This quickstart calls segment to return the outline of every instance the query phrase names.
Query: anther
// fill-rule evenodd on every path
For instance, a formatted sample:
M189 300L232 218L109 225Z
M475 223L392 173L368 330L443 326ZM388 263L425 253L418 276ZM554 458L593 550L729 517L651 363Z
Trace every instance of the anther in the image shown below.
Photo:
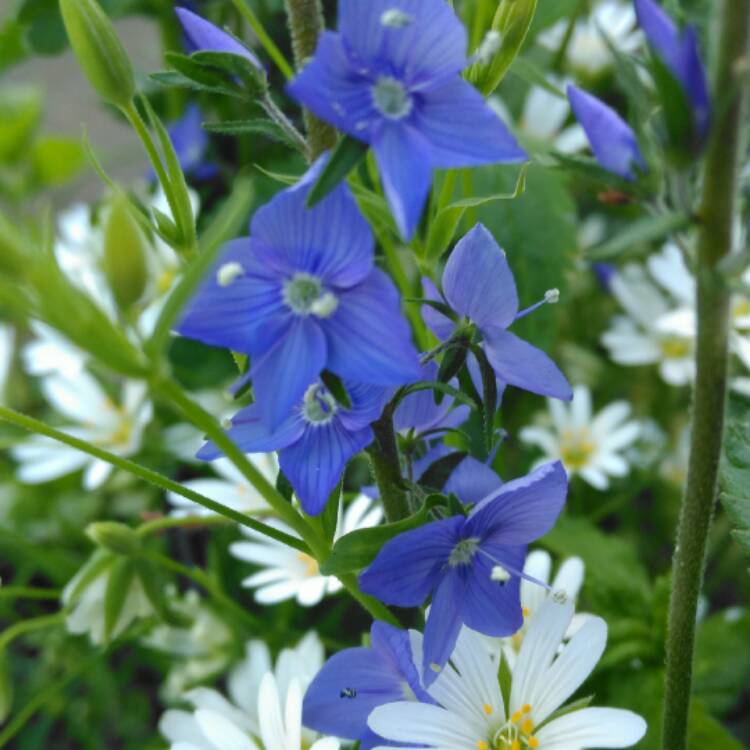
M504 568L500 565L496 565L492 567L491 576L491 580L499 583L504 584L510 580L511 576L509 572Z
M486 703L483 705L483 709L485 713L485 714L490 715L493 713L493 709L491 705Z
M403 28L409 25L413 22L414 18L410 15L398 8L391 8L382 13L380 20L381 25L392 28Z
M216 276L218 285L222 287L227 287L234 283L238 278L244 274L244 270L242 266L239 262L229 262L220 266Z
M340 691L340 698L352 699L356 698L357 694L356 690L347 687Z

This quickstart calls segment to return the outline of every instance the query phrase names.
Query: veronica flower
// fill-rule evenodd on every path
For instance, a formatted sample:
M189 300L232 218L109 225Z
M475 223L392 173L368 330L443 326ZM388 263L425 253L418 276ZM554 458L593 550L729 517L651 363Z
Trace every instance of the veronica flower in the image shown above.
M515 320L533 309L519 312L519 300L513 275L504 252L487 229L478 223L455 247L446 265L442 279L443 293L448 304L463 319L460 324L463 328L469 323L475 325L484 340L483 345L488 359L498 378L505 383L542 395L568 400L572 395L569 383L559 369L545 353L506 330ZM441 340L447 340L456 330L454 323L439 312L425 306L422 311L426 323ZM436 296L434 288L428 280L425 284L427 297Z
M610 107L592 95L572 85L568 85L567 92L573 112L585 131L595 157L604 169L627 180L635 180L634 167L641 171L646 171L647 167L640 150L635 134L628 124Z
M527 544L545 534L553 525L562 508L567 492L567 479L561 463L546 465L527 476L508 482L479 502L467 516L460 515L432 522L393 538L384 545L373 562L359 577L362 590L391 605L402 607L420 606L432 592L432 602L425 630L424 664L425 684L431 682L449 658L462 624L491 636L507 636L518 630L523 621L519 593L519 586Z
M568 406L552 400L548 402L551 424L525 427L519 432L522 441L540 448L545 453L541 461L560 460L570 476L577 474L595 489L604 490L609 489L610 477L625 477L631 467L623 452L636 441L642 432L638 421L630 420L631 406L625 401L616 401L609 404L597 414L593 415L590 390L584 386L576 386L572 403Z
M152 418L152 406L147 397L147 389L143 382L125 381L120 402L114 403L96 380L84 370L69 378L55 375L41 379L41 388L46 400L58 411L75 424L61 428L70 435L124 457L132 456L140 449L143 431ZM19 465L17 476L19 481L31 484L41 484L84 468L83 486L89 491L104 484L112 470L113 465L43 436L34 436L16 446L10 451Z
M559 603L552 597L542 607L530 626L520 650L512 676L506 712L506 700L498 683L498 664L482 638L465 627L460 634L449 665L427 690L438 705L412 702L397 702L375 708L368 720L370 728L389 742L412 749L419 748L450 750L488 750L498 748L505 750L586 750L590 748L616 748L632 746L642 738L647 728L641 717L624 709L563 707L592 671L604 651L607 631L604 621L594 616L559 650L573 614L573 604Z
M422 687L419 674L414 662L409 633L382 622L375 621L370 630L370 646L345 649L337 653L329 659L310 685L305 695L303 706L303 724L322 733L359 741L361 750L367 750L380 743L381 739L368 730L367 720L372 710L378 706L397 701L412 700L432 703L433 701Z
M230 553L237 559L260 566L261 570L243 579L242 586L255 589L255 600L261 604L274 604L293 598L302 606L316 606L324 597L341 591L342 583L334 576L325 576L321 574L317 561L309 555L292 548L276 540L244 527L241 532L251 541L234 542L230 547ZM373 502L370 497L360 494L340 513L334 535L335 540L358 529L374 527L382 521L383 513L381 505ZM282 522L274 519L266 519L267 523L292 536L297 536L296 532Z
M695 126L700 137L705 137L709 124L711 113L711 104L705 70L701 61L695 28L689 25L680 32L670 17L652 0L635 0L635 7L639 24L643 30L651 47L681 86L690 105Z
M429 191L433 168L452 168L525 159L525 154L480 94L463 79L460 72L467 66L467 33L449 4L431 0L343 0L339 5L339 31L322 33L314 56L288 88L289 93L308 109L346 134L372 145L384 190L399 230L405 239L412 238Z
M328 369L345 379L391 387L418 379L420 371L417 355L410 341L410 330L400 311L398 293L387 275L374 267L373 236L345 183L339 186L312 210L305 207L307 193L324 163L321 159L296 186L282 191L255 214L251 224L251 237L230 242L213 272L195 296L180 325L180 333L212 345L223 346L252 356L250 373L261 420L275 430L323 369Z

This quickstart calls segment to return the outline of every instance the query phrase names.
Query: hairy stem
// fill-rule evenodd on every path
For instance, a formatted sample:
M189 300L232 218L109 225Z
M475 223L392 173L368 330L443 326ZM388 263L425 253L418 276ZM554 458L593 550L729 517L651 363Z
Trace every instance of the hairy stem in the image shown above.
M685 750L691 687L697 604L704 572L706 543L716 499L718 470L722 444L727 377L730 295L719 265L731 250L732 227L735 210L744 113L748 90L744 77L747 71L750 36L750 0L724 0L722 7L719 54L714 91L717 98L716 117L707 151L700 214L701 224L697 249L697 303L698 325L696 359L697 368L693 407L690 457L687 482L680 515L673 566L673 580L666 647L666 677L662 745L665 750Z
M399 456L393 424L391 406L386 406L382 416L371 425L376 438L367 450L386 516L387 522L395 522L407 517L409 513L408 499L401 473Z
M292 41L296 70L301 69L309 58L314 54L318 38L324 26L321 0L285 0L285 4ZM336 140L335 130L328 124L320 120L311 113L305 109L305 121L308 138L311 159L315 160L322 152L333 147Z

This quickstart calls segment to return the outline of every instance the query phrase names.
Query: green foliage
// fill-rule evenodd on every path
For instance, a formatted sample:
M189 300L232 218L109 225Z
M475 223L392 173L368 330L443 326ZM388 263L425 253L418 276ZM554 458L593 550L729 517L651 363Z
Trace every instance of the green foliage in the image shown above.
M733 397L730 401L728 412L720 482L722 491L721 499L723 507L734 527L732 534L735 540L746 553L750 556L750 403L742 397Z

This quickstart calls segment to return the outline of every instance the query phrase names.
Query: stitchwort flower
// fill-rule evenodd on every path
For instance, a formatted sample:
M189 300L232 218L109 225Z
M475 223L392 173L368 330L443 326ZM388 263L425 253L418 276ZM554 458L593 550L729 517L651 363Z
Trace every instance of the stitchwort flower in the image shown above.
M523 622L519 590L527 544L547 533L561 511L567 492L567 477L560 462L546 465L526 476L504 484L479 502L467 516L459 515L433 522L395 537L385 544L373 562L359 577L362 590L391 605L405 607L420 606L432 592L432 603L426 625L423 664L425 685L432 682L450 657L462 624L487 635L498 637L511 635L519 629Z
M408 239L414 234L430 187L432 168L451 168L523 160L526 155L480 94L460 76L467 63L467 34L449 4L432 0L343 0L339 4L339 33L326 32L321 36L314 57L288 87L289 93L307 108L348 135L372 145L389 205L403 238Z
M545 353L517 337L506 329L518 318L530 312L533 308L518 313L518 296L513 275L504 252L487 229L478 223L455 247L444 270L442 282L445 299L452 310L462 317L458 329L444 314L426 306L422 309L425 322L441 340L446 340L463 329L469 330L468 323L474 324L484 339L484 349L490 364L501 381L535 393L570 401L572 393L569 383L556 365ZM425 297L436 298L437 292L430 281L425 280ZM557 299L553 289L548 295L549 302Z
M373 238L346 185L342 184L313 209L305 208L306 194L325 163L321 159L296 186L283 191L256 213L251 223L251 237L230 242L216 267L195 296L178 329L184 336L251 355L250 371L257 403L255 411L271 431L277 428L324 368L346 379L383 386L393 386L419 379L421 371L416 351L411 343L409 328L400 311L398 293L387 275L374 267Z
M380 416L388 390L380 387L355 383L346 384L351 405L347 406L340 404L322 382L313 382L306 390L303 397L283 422L275 429L268 428L262 419L259 404L253 404L239 412L233 419L229 435L243 451L250 453L278 451L280 467L289 480L306 514L316 515L323 511L330 494L340 479L349 459L369 444L374 439L370 424ZM199 454L201 459L214 460L221 455L214 445L208 443Z

